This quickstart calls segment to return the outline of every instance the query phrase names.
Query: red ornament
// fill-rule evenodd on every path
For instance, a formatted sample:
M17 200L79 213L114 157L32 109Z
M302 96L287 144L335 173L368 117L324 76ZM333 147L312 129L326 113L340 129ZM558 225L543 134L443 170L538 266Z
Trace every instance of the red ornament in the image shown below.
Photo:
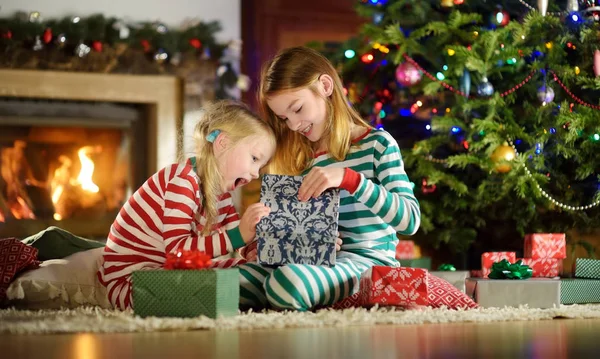
M432 193L436 190L436 186L435 184L431 185L428 184L428 181L426 177L422 179L422 184L421 189L424 194L427 194Z
M52 40L52 30L49 28L47 28L44 32L42 38L43 42L46 44L50 43Z
M146 52L150 51L151 46L149 41L147 40L141 40L140 43L144 50Z
M368 53L366 54L365 54L361 57L361 61L364 63L370 63L374 60L374 56L372 54Z
M199 39L195 38L189 40L189 44L193 47L197 49L200 49L202 45L201 41Z
M92 44L93 49L97 52L102 52L103 49L103 45L101 41L93 41Z
M183 270L204 269L209 268L212 264L212 260L210 256L201 251L197 250L179 250L174 253L168 253L166 256L166 260L164 266L165 269L171 269L169 270L178 269Z
M9 30L7 31L6 32L2 34L2 37L6 39L12 39L12 32Z

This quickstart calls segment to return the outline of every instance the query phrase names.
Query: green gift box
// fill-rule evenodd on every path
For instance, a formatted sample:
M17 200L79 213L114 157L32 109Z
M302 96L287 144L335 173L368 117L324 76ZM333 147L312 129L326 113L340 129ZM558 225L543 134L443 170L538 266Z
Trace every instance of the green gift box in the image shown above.
M402 267L420 268L430 270L431 268L431 258L429 257L420 257L422 258L406 259L400 259L399 261Z
M531 308L551 308L560 306L561 286L561 281L557 279L543 278L534 278L518 280L514 279L502 279L466 278L466 294L473 298L482 308L495 307L518 307L522 305L527 305Z
M234 316L238 314L239 302L239 272L238 268L228 269L174 270L144 270L132 272L132 289L134 313L142 317L154 316L159 317L195 317L203 315L214 319L221 317Z
M565 279L561 279L561 304L579 304L600 303L600 280L592 279Z
M575 277L580 278L596 279L600 279L600 260L591 259L583 258L577 258L575 265Z

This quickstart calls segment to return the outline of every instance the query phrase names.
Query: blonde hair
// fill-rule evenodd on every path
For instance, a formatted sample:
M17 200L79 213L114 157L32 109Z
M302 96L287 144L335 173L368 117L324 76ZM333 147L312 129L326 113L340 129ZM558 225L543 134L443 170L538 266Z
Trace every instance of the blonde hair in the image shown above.
M225 100L216 102L206 107L202 118L195 127L194 134L196 149L196 162L197 173L201 182L201 191L204 198L203 205L205 212L206 224L201 233L205 235L210 233L218 215L217 203L221 190L220 185L222 181L222 176L218 169L217 162L213 149L213 143L206 140L209 134L216 130L227 135L231 148L237 145L241 140L253 136L262 136L275 147L276 140L273 130L269 124L264 121L243 104L238 102Z
M317 96L321 96L316 85L321 75L325 74L330 76L333 80L333 91L330 97L324 97L327 107L327 127L324 136L328 136L328 151L338 161L344 160L350 149L352 139L351 128L352 123L367 128L371 127L349 103L345 94L342 81L330 61L318 52L306 47L293 47L281 51L270 61L265 64L262 69L258 95L258 99L263 115L273 128L277 139L278 147L270 166L270 171L284 174L297 175L304 171L310 164L313 158L314 152L312 145L306 137L289 129L284 121L277 117L267 104L267 100L271 97L286 91L295 91L308 88Z

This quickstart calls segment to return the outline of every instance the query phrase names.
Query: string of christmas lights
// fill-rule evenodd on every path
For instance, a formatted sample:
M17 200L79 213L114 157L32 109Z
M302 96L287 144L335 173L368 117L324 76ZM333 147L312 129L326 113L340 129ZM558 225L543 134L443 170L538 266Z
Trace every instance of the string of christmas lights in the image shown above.
M525 172L529 179L533 181L537 189L542 195L544 197L550 201L555 205L563 209L573 211L582 211L596 207L600 204L600 200L596 201L584 206L574 206L563 203L557 200L543 189L536 180L526 165L523 165ZM513 149L516 155L518 155L518 151L510 138L508 140L509 144Z
M409 62L416 67L421 71L429 78L433 81L438 82L444 87L449 90L464 97L471 98L475 97L471 95L468 95L464 92L455 88L444 81L438 79L432 74L419 65L416 61L406 54L402 56ZM500 94L501 97L505 97L509 94L514 92L523 86L531 80L536 72L535 70L532 70L526 78L521 82L510 89Z
M537 11L539 10L535 8L523 0L518 0L520 3L529 9L533 11ZM560 16L564 13L562 12L547 12L547 15L556 16Z
M405 54L403 56L406 61L410 63L416 67L421 71L429 78L433 81L438 82L444 87L449 90L464 97L470 98L474 98L475 97L470 95L467 97L467 94L460 90L456 89L452 86L442 80L437 79L436 77L422 67L413 59L409 55ZM553 75L553 79L579 104L596 110L600 110L600 105L594 105L586 102L579 98L570 91L563 83L558 77L558 75L552 70L547 70ZM510 89L505 91L500 94L500 97L504 97L514 92L522 87L526 84L532 79L536 72L536 70L532 70L526 78L521 82Z

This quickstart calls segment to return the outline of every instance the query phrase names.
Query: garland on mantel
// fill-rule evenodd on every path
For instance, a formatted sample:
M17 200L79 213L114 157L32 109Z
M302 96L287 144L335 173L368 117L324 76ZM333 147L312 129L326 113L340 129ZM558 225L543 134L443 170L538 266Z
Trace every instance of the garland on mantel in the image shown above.
M236 89L244 91L249 87L249 78L236 72L241 52L241 43L238 39L225 44L216 42L215 34L221 30L221 24L216 21L206 23L196 19L187 20L178 28L171 28L160 22L134 22L113 17L109 18L99 14L86 17L70 16L59 19L44 19L40 11L19 12L8 18L0 18L0 68L86 72L158 75L163 74L180 76L186 80L186 95L197 95L212 85L216 98L236 98Z

